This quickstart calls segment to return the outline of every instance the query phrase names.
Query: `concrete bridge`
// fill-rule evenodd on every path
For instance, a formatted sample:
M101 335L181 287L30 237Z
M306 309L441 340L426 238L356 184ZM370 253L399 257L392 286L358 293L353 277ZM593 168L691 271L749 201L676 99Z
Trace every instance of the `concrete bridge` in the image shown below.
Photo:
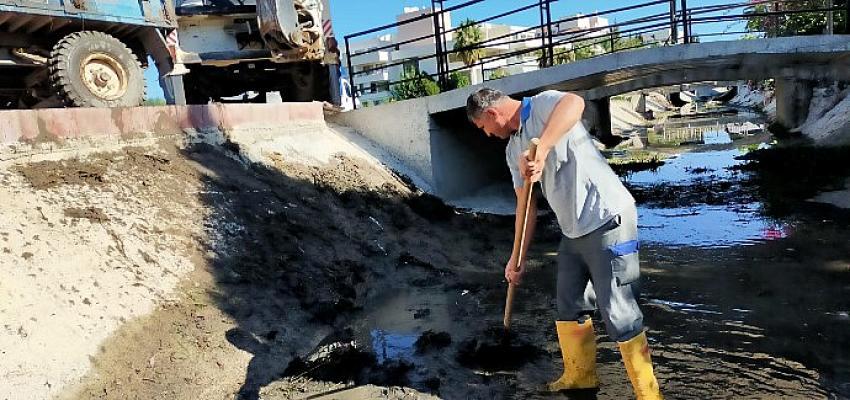
M603 136L610 131L610 96L643 89L703 81L732 81L752 79L776 79L777 114L781 122L789 127L796 127L807 114L813 82L817 80L850 80L850 35L820 35L687 44L615 53L486 82L486 85L516 96L530 95L542 90L553 89L576 92L586 99L585 121L597 135ZM508 185L503 149L504 143L486 138L466 120L464 109L467 96L483 85L477 85L442 93L438 95L369 107L337 115L332 121L353 127L391 152L414 172L432 193L449 200L461 198L497 182Z

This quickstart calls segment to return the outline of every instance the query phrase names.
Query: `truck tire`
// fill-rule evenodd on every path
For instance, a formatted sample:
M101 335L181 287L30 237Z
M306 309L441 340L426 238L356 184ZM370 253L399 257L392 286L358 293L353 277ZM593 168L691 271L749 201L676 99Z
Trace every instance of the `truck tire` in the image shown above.
M66 105L82 107L124 107L141 105L145 97L145 84L143 70L137 57L124 43L112 36L105 33L94 31L82 31L67 35L55 45L51 53L50 66L50 80L57 93Z

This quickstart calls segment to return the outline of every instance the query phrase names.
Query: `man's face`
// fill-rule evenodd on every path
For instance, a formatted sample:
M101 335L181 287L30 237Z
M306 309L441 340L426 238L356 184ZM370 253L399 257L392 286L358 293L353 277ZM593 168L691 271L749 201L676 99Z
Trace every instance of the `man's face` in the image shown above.
M489 107L482 112L479 118L473 120L473 122L479 129L483 130L486 135L504 139L509 138L512 133L508 125L508 118L506 118L500 110L494 107Z

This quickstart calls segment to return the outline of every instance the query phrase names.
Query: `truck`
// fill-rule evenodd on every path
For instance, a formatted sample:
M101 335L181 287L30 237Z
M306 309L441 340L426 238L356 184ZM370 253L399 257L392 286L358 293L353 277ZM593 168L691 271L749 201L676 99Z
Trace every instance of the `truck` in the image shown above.
M176 4L170 0L0 0L0 108L35 108L69 106L92 107L123 107L141 105L145 98L144 69L156 66L166 98L173 104L201 104L210 101L224 101L235 96L254 93L253 101L265 100L265 93L279 92L284 101L329 100L329 70L325 64L325 42L330 22L325 0L177 0Z
M326 52L326 39L330 34L330 14L326 0L178 0L176 10L179 26L176 37L172 41L175 68L171 75L182 78L187 102L191 104L221 101L248 93L255 94L254 101L264 101L267 93L278 92L283 101L329 100L329 69L324 63Z
M144 68L148 66L149 56L163 69L170 69L171 62L162 31L178 27L174 8L170 0L147 0L131 1L109 0L0 0L0 108L28 108L68 106L110 107L139 105L145 98Z

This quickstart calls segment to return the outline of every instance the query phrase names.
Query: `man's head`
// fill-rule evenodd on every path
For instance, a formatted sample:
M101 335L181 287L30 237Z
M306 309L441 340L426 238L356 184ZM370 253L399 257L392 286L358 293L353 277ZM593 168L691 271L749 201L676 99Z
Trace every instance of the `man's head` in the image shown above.
M518 128L511 125L511 120L516 112L516 107L511 107L511 99L498 90L487 88L483 88L468 96L466 109L468 118L475 126L484 131L486 135L507 139Z

